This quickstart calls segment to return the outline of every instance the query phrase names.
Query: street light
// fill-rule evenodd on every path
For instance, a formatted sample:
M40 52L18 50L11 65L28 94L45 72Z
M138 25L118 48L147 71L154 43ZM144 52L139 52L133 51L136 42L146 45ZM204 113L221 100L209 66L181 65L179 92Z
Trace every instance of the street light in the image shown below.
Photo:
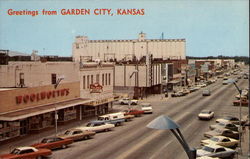
M242 134L241 136L242 130L241 120L242 116L242 98L241 100L242 96L242 91L237 85L235 80L233 79L228 79L228 83L233 83L238 91L240 95L240 101L239 116L239 144L238 153L241 154L242 154L241 138Z
M57 126L58 128L57 123L58 117L56 105L54 103L55 111L55 137L57 134ZM57 80L55 85L54 86L55 90L56 89L61 81L65 78L63 74L62 76L59 76Z
M180 130L179 131L180 126L167 116L162 115L156 118L147 125L148 128L162 130L171 130L171 131L175 136L180 143L184 149L186 153L189 158L190 159L195 159L196 157L196 149L192 148L189 147L184 138Z

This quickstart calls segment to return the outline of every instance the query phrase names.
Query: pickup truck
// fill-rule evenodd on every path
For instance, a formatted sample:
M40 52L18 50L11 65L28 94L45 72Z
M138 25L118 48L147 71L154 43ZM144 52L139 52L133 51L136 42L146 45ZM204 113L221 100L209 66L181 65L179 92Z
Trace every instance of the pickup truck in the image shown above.
M106 123L103 121L93 121L89 122L85 127L77 127L76 129L84 130L88 131L97 132L108 131L112 130L115 126L114 124L110 124Z
M113 124L116 126L121 125L124 121L125 123L125 118L124 113L120 112L116 113L113 113L100 116L98 118L99 121L102 121L106 123Z

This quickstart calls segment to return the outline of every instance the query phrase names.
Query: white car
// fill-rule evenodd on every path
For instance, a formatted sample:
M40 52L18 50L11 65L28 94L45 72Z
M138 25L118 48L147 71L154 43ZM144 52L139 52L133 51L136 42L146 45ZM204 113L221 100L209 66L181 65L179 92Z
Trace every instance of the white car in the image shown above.
M195 159L220 159L216 157L203 156L202 157L198 157Z
M202 149L197 149L197 157L206 156L212 157L229 158L233 158L236 152L235 150L229 148L225 148L225 147L213 144L208 144L210 145L206 145L201 148Z
M152 115L153 111L153 110L150 103L142 103L141 106L141 110L144 111L144 114L151 113Z
M201 145L205 146L204 145L214 144L230 148L236 148L239 142L238 140L223 136L213 136L212 138L204 140L201 140Z
M129 105L129 104L133 105L137 105L138 104L138 100L135 100L127 98L122 98L124 99L119 100L119 103L123 105Z
M198 114L198 118L201 120L209 120L213 118L214 116L214 112L209 110L203 110Z
M115 126L114 124L110 124L106 123L103 121L93 121L89 122L86 126L87 127L78 127L75 129L79 129L89 131L97 132L108 131L112 130Z

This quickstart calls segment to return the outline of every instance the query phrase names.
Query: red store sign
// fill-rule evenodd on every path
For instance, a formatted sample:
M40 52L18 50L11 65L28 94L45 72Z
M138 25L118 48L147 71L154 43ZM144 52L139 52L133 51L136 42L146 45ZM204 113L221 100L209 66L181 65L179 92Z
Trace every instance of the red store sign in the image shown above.
M98 83L93 83L95 84L91 84L90 87L90 93L101 93L103 90L103 86Z
M37 93L28 94L19 96L16 96L16 104L26 103L31 102L37 102L41 100L45 100L47 99L54 98L62 96L68 96L69 94L70 93L68 88L64 89L48 91L44 91Z

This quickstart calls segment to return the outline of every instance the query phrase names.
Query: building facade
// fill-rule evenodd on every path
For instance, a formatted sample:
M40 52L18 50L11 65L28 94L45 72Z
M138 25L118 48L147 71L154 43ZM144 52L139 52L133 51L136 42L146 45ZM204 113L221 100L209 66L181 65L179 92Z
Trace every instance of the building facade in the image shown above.
M77 36L72 46L73 57L74 61L94 60L98 59L104 61L118 61L122 60L126 61L135 59L139 60L148 54L152 54L154 58L171 59L186 59L186 39L146 39L146 33L140 33L138 39L130 40L89 40L87 36Z

